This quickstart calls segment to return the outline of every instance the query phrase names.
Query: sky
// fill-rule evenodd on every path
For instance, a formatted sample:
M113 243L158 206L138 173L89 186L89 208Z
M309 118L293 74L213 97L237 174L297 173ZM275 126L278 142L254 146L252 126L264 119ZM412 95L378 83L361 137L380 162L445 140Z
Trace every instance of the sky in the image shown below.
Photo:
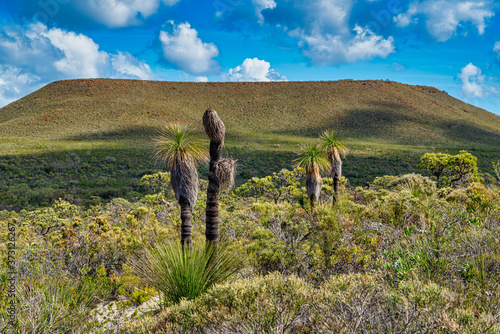
M173 81L320 81L350 79L359 80L389 80L410 84L433 86L457 98L500 115L500 1L483 0L228 0L3 0L0 4L0 108L56 80L83 78L119 78Z

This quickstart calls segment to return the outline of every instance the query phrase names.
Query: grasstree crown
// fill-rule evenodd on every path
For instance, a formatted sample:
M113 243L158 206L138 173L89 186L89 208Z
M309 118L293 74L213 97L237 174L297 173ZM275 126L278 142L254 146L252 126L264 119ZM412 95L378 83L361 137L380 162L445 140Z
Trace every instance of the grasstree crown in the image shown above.
M203 116L203 125L207 134L211 141L219 142L223 147L224 143L225 131L225 126L223 122L216 112L213 108L208 108Z

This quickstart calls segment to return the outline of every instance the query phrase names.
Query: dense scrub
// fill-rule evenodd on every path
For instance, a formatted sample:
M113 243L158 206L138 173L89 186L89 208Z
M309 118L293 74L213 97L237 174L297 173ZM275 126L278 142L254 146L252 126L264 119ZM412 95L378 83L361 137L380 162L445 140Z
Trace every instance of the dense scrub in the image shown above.
M55 152L8 156L0 156L0 210L30 210L40 207L47 207L60 198L87 208L98 203L108 203L114 198L123 198L134 202L145 195L154 193L141 185L140 180L143 175L156 173L162 170L162 166L151 159L151 147L115 147L106 144L104 147L90 147L86 149L66 149ZM345 174L351 186L366 186L376 178L385 175L396 175L414 172L432 174L417 167L422 151L403 150L403 148L387 149L380 146L376 148L358 147L354 146L350 155L343 159ZM253 177L264 177L285 168L291 169L297 145L283 145L279 147L252 147L229 144L226 148L229 156L238 159L236 185L241 185ZM486 183L495 182L491 166L491 162L499 160L496 151L472 151L478 158L479 171ZM198 170L201 178L207 179L208 167L202 167ZM450 149L454 154L459 151Z
M105 203L98 201L75 205L60 199L47 208L0 212L1 263L0 288L0 327L5 324L8 286L6 241L8 223L15 225L16 235L15 268L18 274L16 297L20 333L72 333L105 332L118 327L130 333L177 332L275 332L279 333L316 332L374 333L401 332L465 333L500 332L500 240L500 196L498 186L473 182L457 187L437 187L436 182L419 174L377 177L368 187L351 187L343 177L341 194L332 207L333 186L331 178L324 178L321 203L315 211L311 210L305 189L301 184L303 170L279 172L261 179L253 178L233 191L221 193L221 240L246 259L246 268L225 284L217 285L200 297L166 307L160 313L143 316L135 315L129 323L119 323L110 318L96 323L92 311L101 302L118 301L123 308L140 304L157 295L157 291L134 271L133 262L142 259L146 251L158 243L179 242L180 211L168 186L169 173L146 176L138 184L151 192L136 201L114 198ZM201 181L198 199L193 216L193 241L202 243L207 181Z

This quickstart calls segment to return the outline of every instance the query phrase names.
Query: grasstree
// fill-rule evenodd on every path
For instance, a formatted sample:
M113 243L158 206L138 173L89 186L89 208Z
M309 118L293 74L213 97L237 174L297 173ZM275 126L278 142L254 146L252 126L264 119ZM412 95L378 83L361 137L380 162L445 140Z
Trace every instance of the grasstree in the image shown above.
M342 175L342 162L341 157L345 157L345 155L349 152L346 146L338 140L333 130L326 130L320 137L322 141L321 148L325 151L327 158L330 162L331 166L331 176L333 180L334 185L334 189L333 204L335 204L338 197L340 183L340 179Z
M322 184L321 172L330 168L331 166L330 162L322 156L324 151L320 145L316 144L314 144L307 146L302 146L299 158L295 160L295 167L303 168L306 172L306 188L310 201L312 210L316 209L316 204L319 200Z
M209 169L206 208L206 240L208 244L217 245L219 234L219 189L222 187L232 187L234 183L235 165L235 161L231 159L222 159L222 149L224 144L225 132L225 125L214 109L208 108L203 116L203 124L206 132L210 140L210 162Z
M155 158L164 161L169 168L171 173L171 184L175 194L176 199L181 207L181 244L189 246L192 242L192 226L191 222L193 210L196 203L199 181L196 167L199 163L207 160L206 150L201 143L191 136L191 130L188 126L179 124L170 124L162 130L159 136L154 139L156 149L154 154Z

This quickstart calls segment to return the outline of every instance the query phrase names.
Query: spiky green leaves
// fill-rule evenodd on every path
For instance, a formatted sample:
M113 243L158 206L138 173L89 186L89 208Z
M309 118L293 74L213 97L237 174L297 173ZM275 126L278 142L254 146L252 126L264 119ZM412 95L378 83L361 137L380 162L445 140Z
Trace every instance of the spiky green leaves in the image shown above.
M165 162L168 167L172 169L176 166L180 166L190 161L194 166L208 161L208 153L202 142L195 137L192 136L192 129L187 125L175 123L172 123L163 128L157 137L153 139L155 147L154 156L157 159Z
M333 130L328 129L324 131L320 138L322 142L320 148L325 151L328 160L332 161L335 157L336 153L344 158L348 152L348 148L342 143L338 139Z
M240 255L236 256L233 251L224 244L217 249L212 246L207 247L202 244L194 244L191 248L183 247L179 244L158 245L147 251L144 258L132 263L136 273L148 283L157 288L162 294L166 305L179 302L182 298L193 299L205 292L212 286L223 282L243 268L245 260Z
M320 172L330 169L330 161L323 156L324 150L319 144L311 144L309 145L304 145L300 147L300 156L294 161L295 163L294 167L298 167L306 169L306 174L313 169L314 169Z

